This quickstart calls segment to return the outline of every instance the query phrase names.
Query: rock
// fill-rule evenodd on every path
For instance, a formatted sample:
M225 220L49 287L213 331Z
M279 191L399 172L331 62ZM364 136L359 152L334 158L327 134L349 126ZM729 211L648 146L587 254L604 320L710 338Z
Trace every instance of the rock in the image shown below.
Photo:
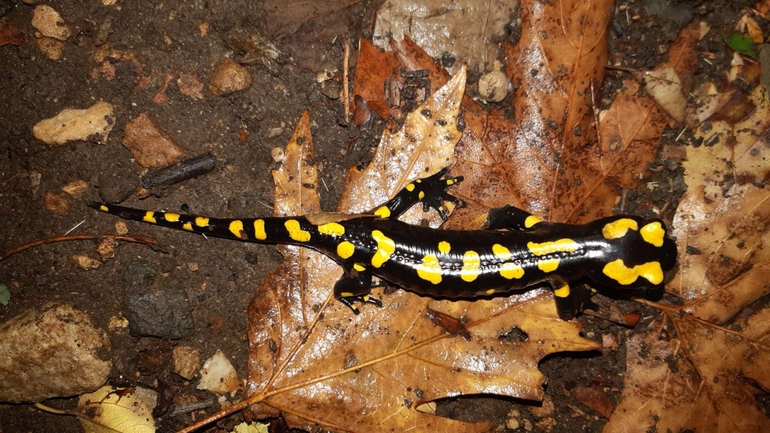
M136 336L148 336L161 338L178 339L189 335L194 326L191 309L187 305L186 294L181 290L176 290L172 288L156 286L154 280L158 273L152 268L141 263L132 263L127 267L125 276L128 286L126 292L124 315L128 320L130 334Z
M236 370L226 356L219 349L215 354L205 362L203 367L200 371L201 379L196 389L207 390L216 394L222 395L236 391L239 387L239 382Z
M115 123L112 104L101 101L86 109L64 109L54 117L40 121L33 128L33 133L35 137L49 145L60 145L70 141L90 141L104 144Z
M68 305L49 304L38 310L32 310L15 317L0 325L0 379L0 401L17 403L42 401L48 398L69 396L93 391L105 383L112 367L111 361L101 359L99 354L108 355L112 351L105 331L94 327L88 315Z
M252 83L252 78L247 69L237 63L228 57L219 61L215 67L209 82L208 88L214 95L223 96L239 91L247 89Z
M33 17L31 23L34 28L40 32L43 36L57 39L61 41L65 41L71 36L72 32L70 28L61 17L58 12L48 5L40 5L35 7Z
M145 112L126 124L123 145L130 150L137 163L143 167L148 168L164 167L179 161L185 156L184 152L180 147L176 145L168 134L156 126Z
M191 380L201 367L200 351L195 348L187 346L178 346L173 349L174 372L186 380Z

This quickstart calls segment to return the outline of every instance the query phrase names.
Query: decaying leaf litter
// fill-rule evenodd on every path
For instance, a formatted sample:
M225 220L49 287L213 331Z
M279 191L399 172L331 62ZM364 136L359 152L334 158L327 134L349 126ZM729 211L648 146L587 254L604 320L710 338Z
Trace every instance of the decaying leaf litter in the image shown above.
M703 181L703 190L713 194L699 197L696 188L689 184L688 200L693 204L676 215L683 220L682 237L696 239L706 245L693 244L689 251L683 250L681 256L689 258L679 275L683 281L701 280L706 289L695 289L691 295L683 290L692 290L693 284L674 283L668 289L686 301L684 306L674 308L661 306L665 314L662 320L648 327L653 330L647 338L674 356L686 367L676 369L683 379L664 373L651 379L668 378L674 390L678 383L691 390L695 380L702 384L688 401L684 388L682 394L660 393L637 402L640 395L631 387L626 387L621 405L610 418L608 429L634 429L664 415L672 427L692 426L691 422L701 422L696 427L722 429L751 429L761 425L762 415L756 416L745 425L734 425L732 401L723 396L743 397L742 403L751 405L751 389L766 389L766 381L761 370L752 369L749 360L760 359L763 353L761 321L761 309L749 314L738 323L743 332L720 330L709 323L722 323L752 300L764 294L766 279L762 279L762 240L751 239L751 244L741 243L738 234L764 232L762 224L764 212L760 204L767 200L760 187L756 193L750 187L762 183L764 166L761 161L735 171L736 162L749 161L765 143L755 137L739 152L731 152L721 158L728 163L728 168L710 170L714 163L707 158L687 168L689 173L701 170L704 178L713 177L712 182ZM464 107L466 130L459 145L457 171L466 175L462 196L472 204L449 222L457 227L473 223L476 215L497 200L523 206L528 203L532 211L556 220L580 221L610 212L617 196L616 184L629 189L639 180L627 174L640 171L651 158L663 128L670 121L648 98L635 94L632 80L627 81L624 96L615 99L625 101L627 108L621 110L614 105L594 118L590 91L596 83L575 85L568 72L560 75L546 93L558 95L551 105L544 95L541 100L553 110L539 116L530 105L517 106L513 122L506 118L505 112L485 112L469 104ZM594 69L584 60L592 52L588 47L595 47L602 34L594 32L594 40L582 33L580 28L571 32L566 28L567 40L574 49L573 53L541 51L548 54L532 65L569 64L570 59L578 59L572 78L581 76L575 70L600 71L602 62ZM436 89L448 77L407 41L395 47L402 59L408 59L411 68L431 70L431 81ZM522 5L522 23L535 23L527 34L527 25L522 25L522 40L540 44L535 34L541 24L558 34L558 20L548 28L539 12L546 17L559 15L552 11L529 10ZM731 355L739 361L744 355L748 360L713 364L715 359L708 356L711 352L703 343L703 333L710 336L715 331L724 335L724 343L717 341L716 348L728 348ZM742 117L722 127L735 133L722 136L729 142L746 143L741 137L748 130L757 137L762 137L761 127L748 128L737 123L751 120ZM536 87L529 76L520 77L527 87L515 87L522 83L513 78L516 101L537 100ZM476 307L486 312L483 301L467 306L448 303L445 311L454 316L470 315ZM599 122L600 145L585 149L575 145L590 139L596 118ZM505 48L509 59L531 58L521 42L515 49ZM328 296L328 291L304 292L291 306L307 308L303 296ZM727 183L735 183L739 186L724 193L725 203L721 206L720 187L725 186L725 179L718 177L732 172ZM635 409L659 401L669 412L645 412ZM517 124L539 124L543 125L543 137L530 130L518 130ZM505 70L510 77L538 68L514 68L512 59ZM677 402L692 411L673 411L668 399L685 395L683 403L678 397ZM714 231L713 239L700 236L704 226L719 228L720 223L725 227ZM701 413L701 409L715 414L714 418L686 417L683 413ZM698 161L689 149L702 149L708 158L714 154L705 147L688 147L688 161ZM698 221L698 215L723 216L713 223ZM580 188L562 190L558 185L568 179ZM685 67L679 71L681 82L686 82L692 72ZM747 204L732 211L728 199L740 204L744 197ZM549 425L548 416L544 416L537 426L545 431ZM527 295L539 299L549 298L544 292L535 291ZM517 304L509 309L521 308L531 313L538 310L526 305ZM707 322L698 322L681 315L683 310ZM292 420L299 423L306 422L307 413L301 413ZM629 365L642 352L630 350ZM399 291L386 297L407 297L406 293ZM686 51L685 36L680 36L679 44ZM742 377L750 380L737 383L729 378ZM681 65L672 55L672 70ZM517 185L522 179L532 186L525 188ZM550 77L537 73L538 80L548 81ZM757 106L762 106L760 95L753 97ZM519 140L512 138L509 131L518 131ZM492 300L506 305L514 299ZM528 142L543 143L528 150ZM636 418L617 416L621 413L632 413ZM363 361L353 356L348 365ZM345 410L344 401L333 409ZM457 344L458 337L443 337ZM710 375L718 387L705 380ZM730 89L717 89L715 93L734 91ZM591 402L578 400L581 404L592 407ZM643 347L630 341L629 348ZM506 153L507 148L516 148L516 153ZM664 362L649 372L669 365ZM522 170L533 167L527 161L538 168L533 171ZM330 323L338 325L347 322L338 320ZM369 314L389 314L375 310ZM736 293L744 297L735 302ZM665 105L661 103L662 111L669 112ZM714 258L729 257L721 262ZM475 172L476 180L468 179ZM291 414L292 407L283 408ZM676 90L686 96L686 90ZM716 319L721 313L726 319ZM499 189L500 185L505 186L503 193ZM418 302L432 302L419 298ZM680 58L689 58L685 52ZM621 120L642 119L633 122ZM698 269L709 270L699 274ZM728 146L740 150L741 146ZM581 99L583 104L574 104ZM566 55L566 59L555 55Z

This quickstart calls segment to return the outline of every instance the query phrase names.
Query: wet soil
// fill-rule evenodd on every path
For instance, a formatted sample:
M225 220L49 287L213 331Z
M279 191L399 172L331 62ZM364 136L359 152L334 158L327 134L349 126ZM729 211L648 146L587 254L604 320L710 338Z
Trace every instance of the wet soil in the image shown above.
M0 252L37 239L68 233L114 234L115 220L95 213L85 202L125 194L130 206L221 216L263 216L272 213L271 149L284 146L303 111L309 110L318 163L322 165L322 207L333 211L349 168L369 161L383 122L364 130L343 121L343 106L337 94L316 82L318 72L341 69L343 46L371 36L378 1L344 2L326 11L327 3L301 17L277 1L255 2L240 0L220 2L169 0L162 2L121 2L109 8L98 2L48 1L77 31L64 45L63 59L51 62L38 48L31 22L33 6L14 0L0 0L0 19L25 32L21 46L0 46L0 201ZM96 257L94 241L65 242L32 248L0 262L0 282L10 288L11 301L0 309L0 322L48 302L65 302L88 312L97 326L110 330L114 384L140 384L159 389L172 403L211 400L210 414L218 407L212 396L172 373L171 350L182 343L200 349L203 359L222 349L242 375L247 369L246 309L260 280L282 260L273 246L232 243L134 223L129 234L155 237L168 254L137 244L120 244L116 257L95 270L85 271L71 261L73 254ZM721 76L731 57L720 36L731 31L748 2L714 1L672 2L652 0L619 2L611 29L611 62L632 68L651 67L666 59L667 48L683 25L704 20L713 28L697 49L714 55L697 65L702 79ZM553 431L598 431L606 420L598 413L571 400L569 392L577 387L604 386L611 402L619 398L626 354L619 350L600 353L550 357L540 365L548 378L547 394L557 407ZM190 156L212 153L218 161L213 172L161 190L141 201L133 192L144 173L121 143L126 122L145 112ZM193 319L191 332L176 340L131 336L125 328L109 329L110 320L124 313L128 270L138 265L151 269L155 283L182 294ZM106 145L78 142L50 147L32 137L32 125L67 108L85 108L101 99L115 105L117 121ZM520 411L526 431L547 430L529 411L532 403L492 398L451 399L439 405L438 414L468 421L492 420L503 429L511 411ZM175 83L181 72L189 73L205 84L217 60L234 53L254 77L250 89L220 98L204 90L200 100L184 95ZM46 414L28 405L0 405L0 432L42 431L77 432L82 430L74 418ZM62 215L43 207L43 196L77 179L90 185L81 198L65 197L71 208ZM583 315L587 337L601 341L603 335L613 335L621 348L631 330ZM257 34L277 46L279 57L266 63L237 43ZM102 74L94 53L107 47L124 54L109 60L115 75ZM190 423L193 415L165 416L158 419L159 431L172 431ZM624 72L609 71L604 95L609 101ZM75 400L63 399L46 403L61 408L72 407ZM243 419L237 414L219 425L227 428ZM162 102L157 102L166 77L171 77ZM656 202L672 201L671 213L677 197L655 197ZM632 191L633 200L644 200L645 191ZM106 46L94 44L109 29ZM663 138L673 142L675 133Z

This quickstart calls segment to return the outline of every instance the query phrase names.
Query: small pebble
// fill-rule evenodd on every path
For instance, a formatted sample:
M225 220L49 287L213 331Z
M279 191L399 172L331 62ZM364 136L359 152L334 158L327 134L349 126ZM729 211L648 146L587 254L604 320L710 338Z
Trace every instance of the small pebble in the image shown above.
M64 43L61 41L53 38L47 37L42 37L37 40L37 45L40 50L49 60L53 61L57 61L61 59L63 55L64 47Z
M509 82L507 77L501 70L495 70L484 75L480 78L478 83L479 93L481 97L490 102L499 102L503 100L507 94Z
M52 118L42 120L35 125L32 132L36 138L49 145L60 145L72 141L84 141L88 140L102 144L105 144L115 122L112 104L101 101L86 109L64 109Z
M70 258L82 269L85 270L91 270L100 268L102 264L100 261L84 255L74 255Z
M126 124L123 145L130 150L137 163L143 167L148 168L164 167L180 161L185 155L183 150L177 145L173 141L167 133L155 125L146 113L142 113L134 119Z
M282 147L276 147L271 150L271 156L274 161L274 162L279 163L283 161L285 157L284 150Z
M181 345L183 346L178 346L173 349L174 372L186 380L191 380L201 367L201 362L200 351L197 349L192 347Z
M244 90L250 87L252 83L252 78L247 69L228 57L219 61L215 67L210 79L208 87L212 94L219 96L224 96L235 92Z
M35 7L31 24L43 36L57 39L61 41L65 41L71 36L72 32L70 28L61 17L58 12L48 5L40 5Z

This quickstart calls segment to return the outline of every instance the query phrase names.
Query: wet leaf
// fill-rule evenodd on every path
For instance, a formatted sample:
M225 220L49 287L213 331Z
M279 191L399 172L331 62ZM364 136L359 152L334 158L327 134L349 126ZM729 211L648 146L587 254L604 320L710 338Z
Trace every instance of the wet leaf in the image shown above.
M768 359L767 334L767 309L763 311L745 321L746 325L741 332L734 332L699 320L687 315L669 316L673 326L654 324L650 332L633 336L627 345L628 350L626 380L621 399L604 431L610 432L665 431L751 432L768 430L770 421L758 408L754 394L770 385L770 376L766 367Z
M694 131L694 142L686 148L687 156L683 163L688 191L679 204L673 223L679 249L679 271L665 289L682 301L675 306L651 304L662 311L662 322L651 324L649 333L632 337L627 344L627 376L621 400L605 428L606 432L665 431L751 432L770 430L770 418L761 410L757 395L766 391L770 382L768 370L767 321L770 310L758 300L770 293L770 191L766 186L770 171L770 162L763 156L767 148L769 99L766 90L753 79L745 84L754 84L754 90L702 88L696 93L696 108L688 108L689 119L708 120Z
M78 417L86 433L151 433L155 432L155 423L150 411L134 392L129 392L109 386L105 386L90 394L86 394L80 397L78 407L74 414Z
M423 413L414 408L432 400L453 395L487 393L534 399L541 398L544 378L537 368L538 361L547 354L567 350L591 350L597 345L580 337L578 324L558 320L551 296L541 290L514 297L474 302L437 301L401 290L384 296L379 289L373 294L383 299L385 308L364 308L358 317L334 300L330 289L342 271L327 257L304 249L283 246L286 262L265 280L250 307L250 376L248 393L261 402L251 408L260 418L281 413L291 427L388 431L411 428L449 430L486 431L490 424L471 425ZM338 211L347 213L368 210L387 199L410 180L431 174L452 162L454 143L460 138L455 126L465 81L464 70L407 117L404 127L395 134L386 131L369 168L351 171ZM307 115L303 117L286 151L286 161L274 175L276 182L276 215L292 215L318 211L316 180ZM451 335L433 321L427 309L448 317L463 318L469 339ZM524 342L510 343L498 338L515 326L529 337Z

